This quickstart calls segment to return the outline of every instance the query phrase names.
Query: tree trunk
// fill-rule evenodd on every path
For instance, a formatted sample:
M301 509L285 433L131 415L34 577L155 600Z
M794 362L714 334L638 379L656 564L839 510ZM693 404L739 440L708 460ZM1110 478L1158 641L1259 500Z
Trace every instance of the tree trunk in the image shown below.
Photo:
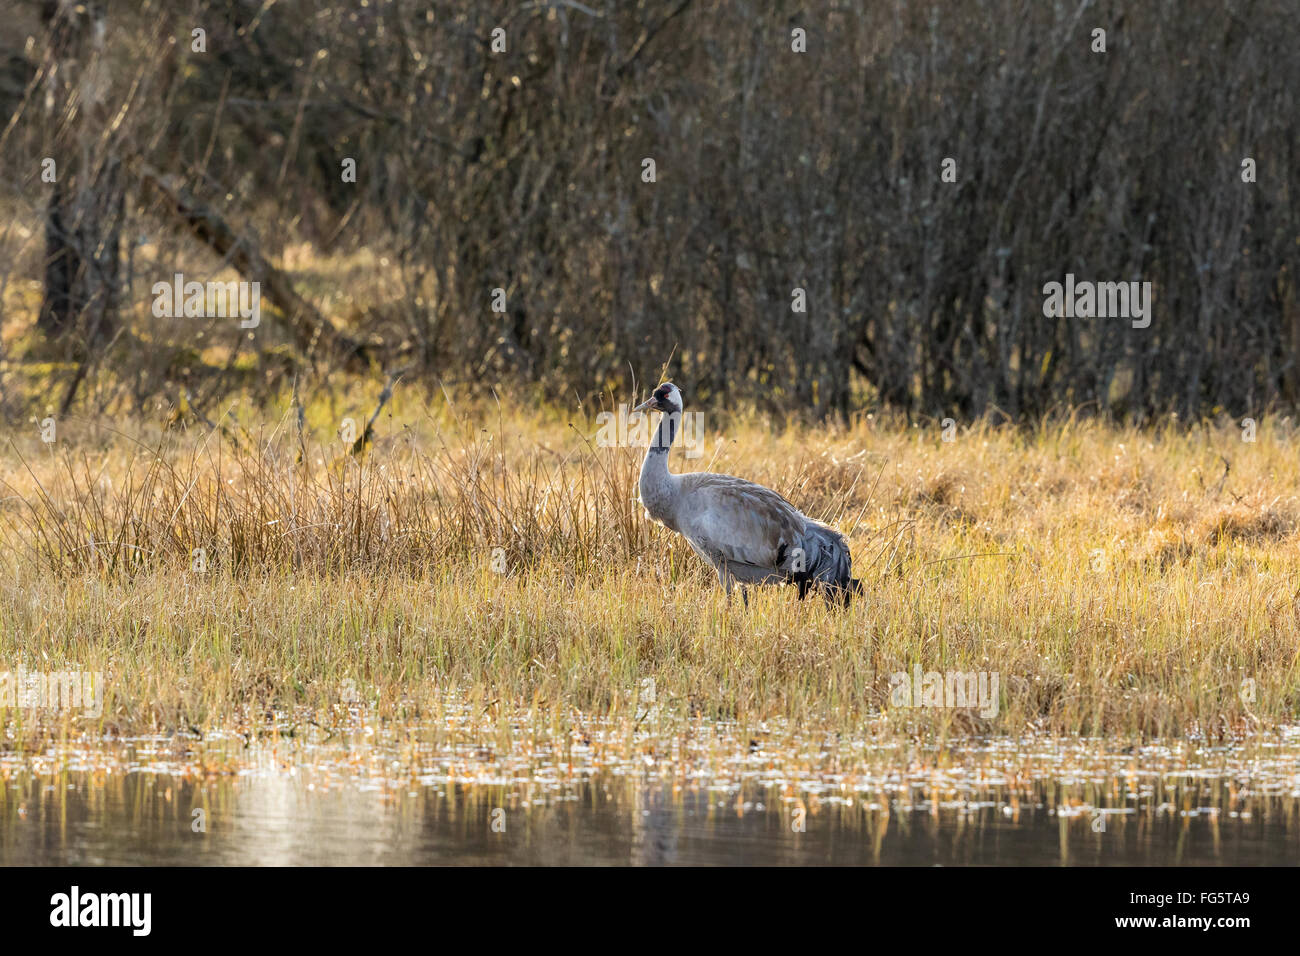
M47 0L42 14L49 33L46 68L48 119L53 130L55 173L45 221L46 252L43 299L37 325L48 338L58 338L72 332L88 356L97 344L107 341L116 329L120 290L120 234L124 208L123 178L119 160L101 145L111 142L103 133L108 121L106 62L104 58L105 15L102 6L81 5L61 0Z

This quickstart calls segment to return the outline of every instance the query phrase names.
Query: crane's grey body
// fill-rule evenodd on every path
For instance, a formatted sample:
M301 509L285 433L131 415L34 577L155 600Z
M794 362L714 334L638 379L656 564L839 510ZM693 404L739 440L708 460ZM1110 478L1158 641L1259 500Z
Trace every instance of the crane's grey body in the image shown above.
M664 412L643 464L639 485L641 500L649 516L685 538L693 550L714 568L728 596L734 584L797 583L800 599L815 585L847 603L852 592L862 590L858 580L851 578L851 559L847 544L837 531L808 517L772 489L729 475L702 473L675 475L668 470L668 457L682 411L680 391L670 383L657 388L652 399L640 407Z

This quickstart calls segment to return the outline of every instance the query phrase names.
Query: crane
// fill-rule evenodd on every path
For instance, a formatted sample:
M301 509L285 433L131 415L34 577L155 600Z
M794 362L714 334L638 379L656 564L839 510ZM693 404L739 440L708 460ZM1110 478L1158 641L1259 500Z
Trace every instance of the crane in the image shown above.
M805 516L780 494L761 485L730 475L709 473L674 474L668 470L669 453L683 414L683 397L677 386L670 382L659 385L648 400L632 410L638 412L660 411L661 418L648 447L639 478L639 494L647 516L683 536L692 549L714 568L728 598L737 582L747 606L747 584L795 583L801 600L816 586L828 600L848 605L854 593L864 593L860 580L851 577L851 555L843 536L833 528Z

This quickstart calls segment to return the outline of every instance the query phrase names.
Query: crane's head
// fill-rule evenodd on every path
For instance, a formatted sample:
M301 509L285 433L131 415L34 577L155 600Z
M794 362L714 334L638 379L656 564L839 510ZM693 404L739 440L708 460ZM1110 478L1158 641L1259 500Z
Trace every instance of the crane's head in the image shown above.
M650 399L636 407L633 411L657 410L668 414L681 412L683 408L683 400L681 392L673 383L669 382L662 384L655 389Z

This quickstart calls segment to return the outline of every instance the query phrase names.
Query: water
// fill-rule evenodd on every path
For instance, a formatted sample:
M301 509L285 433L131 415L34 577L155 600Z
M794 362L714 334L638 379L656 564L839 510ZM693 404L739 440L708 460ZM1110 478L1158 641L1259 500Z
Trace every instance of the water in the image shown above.
M0 757L0 864L163 865L651 864L1122 865L1275 865L1300 863L1300 761L1292 742L1244 757L1232 750L1151 748L1136 754L1086 741L1074 746L1001 740L972 742L964 752L882 753L849 768L843 754L768 752L750 743L706 761L687 759L689 748L649 756L636 746L614 753L592 745L578 755L538 751L510 758L449 743L406 747L374 736L326 744L283 741L268 745L210 747L175 741L137 740L107 748L51 751L37 758Z

